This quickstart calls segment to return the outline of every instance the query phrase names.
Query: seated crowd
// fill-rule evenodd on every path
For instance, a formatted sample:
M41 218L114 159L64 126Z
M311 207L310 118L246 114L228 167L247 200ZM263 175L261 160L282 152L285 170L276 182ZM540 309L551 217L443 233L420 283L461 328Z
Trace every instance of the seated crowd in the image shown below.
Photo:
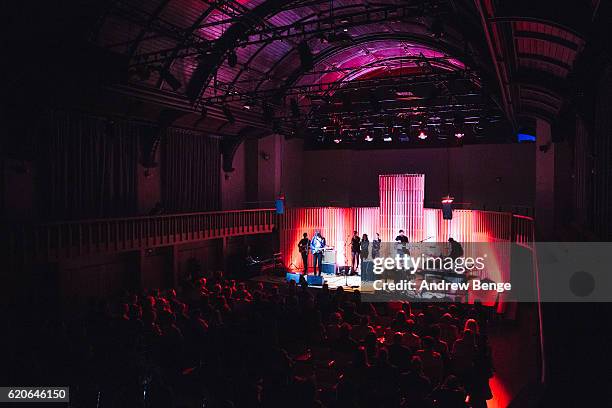
M47 322L41 334L48 340L21 345L23 354L16 353L26 376L44 383L70 384L73 406L117 407L330 407L485 407L492 394L488 384L493 371L486 331L487 321L485 308L478 304L468 305L449 303L363 303L358 291L349 293L342 290L312 289L291 282L280 286L226 279L221 271L183 283L179 290L153 290L140 293L125 293L114 299L93 304L85 314L66 322Z

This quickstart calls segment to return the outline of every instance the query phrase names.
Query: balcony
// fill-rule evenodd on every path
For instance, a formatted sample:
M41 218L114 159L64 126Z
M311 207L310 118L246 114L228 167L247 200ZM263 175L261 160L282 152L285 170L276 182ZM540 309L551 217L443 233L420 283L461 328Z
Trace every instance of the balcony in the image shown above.
M10 253L16 259L39 261L53 261L90 255L129 251L214 239L272 232L277 222L274 208L246 210L177 214L153 216L72 221L50 223L26 227L13 228L8 235Z

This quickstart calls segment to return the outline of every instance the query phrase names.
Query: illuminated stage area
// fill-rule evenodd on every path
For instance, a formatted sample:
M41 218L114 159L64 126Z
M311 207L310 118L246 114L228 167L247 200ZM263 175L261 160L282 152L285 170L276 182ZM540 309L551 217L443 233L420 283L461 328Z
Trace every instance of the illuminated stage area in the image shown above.
M350 266L351 238L355 230L360 237L366 233L372 240L378 232L383 242L393 242L399 230L405 230L410 243L431 242L432 246L445 242L451 237L464 245L465 256L469 256L477 244L480 248L485 244L518 243L528 247L533 240L533 219L502 212L471 210L453 210L452 219L444 219L443 210L434 208L423 208L424 184L425 175L419 174L379 175L380 207L344 208L329 207L291 208L280 218L281 250L284 262L290 271L303 271L303 264L298 244L304 232L310 237L318 230L326 240L328 247L333 248L337 267ZM497 245L490 245L490 253L494 258L487 269L480 272L477 278L489 280L493 282L507 282L510 278L510 261L509 246ZM329 279L330 287L338 284L335 279ZM312 254L308 264L312 265Z

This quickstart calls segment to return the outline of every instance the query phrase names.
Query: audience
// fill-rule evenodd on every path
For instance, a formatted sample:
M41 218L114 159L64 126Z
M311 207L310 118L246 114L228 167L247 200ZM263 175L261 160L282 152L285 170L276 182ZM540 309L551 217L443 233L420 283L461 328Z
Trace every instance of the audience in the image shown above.
M126 293L116 298L92 304L86 313L69 321L53 324L50 320L42 326L49 341L42 344L25 344L16 347L15 360L29 351L28 357L17 360L23 369L23 378L37 379L39 383L69 383L74 406L140 407L146 406L175 407L273 407L287 405L302 407L486 407L486 400L492 397L488 382L493 370L482 310L473 311L470 305L444 303L426 304L362 303L358 291L352 292L309 289L293 282L277 285L228 280L220 271L205 277L198 277L182 284L180 290L151 290L140 293ZM460 337L457 333L457 327L465 327Z

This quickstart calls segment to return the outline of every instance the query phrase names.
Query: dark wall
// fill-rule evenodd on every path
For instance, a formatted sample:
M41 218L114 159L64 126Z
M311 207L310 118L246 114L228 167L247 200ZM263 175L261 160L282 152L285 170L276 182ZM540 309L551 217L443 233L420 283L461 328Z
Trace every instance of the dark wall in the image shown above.
M144 167L143 159L150 144L150 139L156 134L155 125L151 123L66 110L48 109L30 122L23 122L20 136L3 140L2 163L2 216L10 222L39 222L59 220L133 216L147 214L159 201L167 212L219 210L221 204L221 166L218 140L201 133L170 127L162 135L162 140L154 155L154 166Z
M394 173L425 173L425 202L438 204L442 196L448 193L450 179L450 193L455 196L455 201L469 203L474 208L484 208L494 209L500 206L519 206L532 207L534 199L534 144L505 144L501 145L475 145L449 149L420 149L361 151L338 150L328 151L310 151L305 153L303 173L304 197L303 204L307 206L329 205L348 206L378 206L378 175Z

